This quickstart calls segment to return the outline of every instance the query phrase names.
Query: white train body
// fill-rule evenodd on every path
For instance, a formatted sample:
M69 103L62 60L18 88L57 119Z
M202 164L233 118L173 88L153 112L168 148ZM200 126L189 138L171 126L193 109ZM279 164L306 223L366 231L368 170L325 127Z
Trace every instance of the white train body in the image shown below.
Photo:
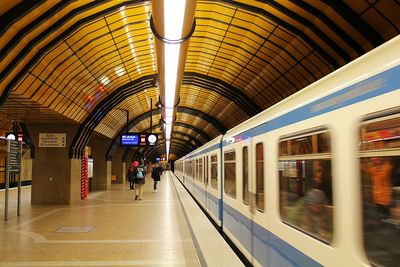
M392 266L399 256L390 256L390 260L375 258L367 253L364 245L362 188L360 170L360 126L367 120L379 120L383 118L400 117L400 38L396 37L390 41L241 124L180 159L176 161L176 174L211 217L223 230L253 265L258 266L371 266L371 262L381 265ZM282 217L287 193L289 199L295 191L302 193L304 182L299 183L282 177L286 175L293 178L297 175L293 171L303 170L307 164L316 161L313 157L329 161L332 181L331 185L332 203L328 205L332 215L332 231L323 238L317 238L302 228L293 226ZM310 140L321 133L329 135L330 144L329 153L305 156L283 156L286 139L293 144L304 136ZM218 165L217 188L211 186L211 156L217 156ZM388 153L392 158L400 156L399 150L395 143L391 149L373 150L367 153L381 155ZM198 164L193 172L195 176L185 173L185 166L202 158L202 165ZM227 167L235 176L231 187L224 185L226 179L224 171ZM245 185L243 168L246 164L248 177L247 188L249 198L245 200L243 189ZM244 160L244 147L247 147L247 164ZM263 181L256 180L262 170ZM286 193L286 181L291 191ZM255 152L259 147L262 155ZM399 231L395 232L396 237L400 237ZM198 173L200 166L204 170ZM287 207L288 213L293 207ZM224 156L229 162L225 162ZM292 164L291 170L288 165Z

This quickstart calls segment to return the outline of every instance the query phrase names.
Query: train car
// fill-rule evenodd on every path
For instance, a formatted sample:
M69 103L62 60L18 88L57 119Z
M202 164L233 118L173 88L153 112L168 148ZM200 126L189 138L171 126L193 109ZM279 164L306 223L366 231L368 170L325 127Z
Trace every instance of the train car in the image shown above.
M183 158L176 161L175 165L179 168L175 173L178 178L185 186L214 221L217 225L221 226L221 214L222 210L221 189L221 170L220 157L222 136L220 136L215 138L206 144L198 148L187 155Z
M400 140L400 36L393 39L234 128L223 135L218 151L213 150L221 167L221 178L218 186L221 190L220 223L222 230L254 266L399 266L400 259ZM184 157L184 164L202 157L200 149ZM193 193L197 199L201 198L201 194ZM195 182L194 187L204 190ZM181 175L186 176L184 168ZM206 171L210 174L210 165Z

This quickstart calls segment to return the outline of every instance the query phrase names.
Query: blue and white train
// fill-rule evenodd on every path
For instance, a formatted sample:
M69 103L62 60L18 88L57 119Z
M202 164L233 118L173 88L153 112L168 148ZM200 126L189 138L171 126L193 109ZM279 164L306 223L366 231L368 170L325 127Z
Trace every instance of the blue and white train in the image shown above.
M254 266L400 266L400 58L400 36L393 39L234 128L199 148L175 162L175 174L227 236Z

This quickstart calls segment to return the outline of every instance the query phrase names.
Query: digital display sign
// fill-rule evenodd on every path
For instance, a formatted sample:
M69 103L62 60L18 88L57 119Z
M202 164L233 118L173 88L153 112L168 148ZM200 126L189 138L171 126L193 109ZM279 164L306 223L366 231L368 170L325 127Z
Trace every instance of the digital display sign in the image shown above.
M122 134L120 138L120 144L123 146L138 146L139 144L139 135L137 134Z
M157 134L149 133L130 133L128 134L122 134L120 137L120 142L121 146L153 146L157 145L158 141L158 136Z

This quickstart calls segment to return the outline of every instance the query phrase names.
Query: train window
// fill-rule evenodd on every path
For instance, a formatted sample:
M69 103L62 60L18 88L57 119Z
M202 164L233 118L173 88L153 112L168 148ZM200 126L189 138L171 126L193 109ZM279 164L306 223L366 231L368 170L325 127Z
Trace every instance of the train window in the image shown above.
M215 189L218 189L218 166L217 155L212 155L211 158L211 187Z
M199 174L198 179L199 177L199 181L203 182L203 160L201 157L199 160L199 169L198 167Z
M398 241L400 237L400 116L396 115L367 121L362 124L360 128L360 171L363 205L363 221L364 243L365 249L368 257L374 265L383 266L398 266L400 259L400 244Z
M205 162L204 167L205 165L205 184L207 185L209 184L208 177L209 172L208 165L209 164L208 160L208 156L204 158Z
M198 159L195 160L194 169L194 179L197 180L198 178Z
M196 179L196 169L195 160L192 160L191 163L191 169L192 173L191 174L193 178L193 180Z
M224 190L226 194L230 196L235 198L236 196L236 161L235 152L233 151L231 152L226 152L224 155Z
M260 143L256 145L256 207L260 210L264 210L264 154L263 145L264 144Z
M248 158L248 147L246 146L247 147L243 147L243 171L242 175L243 179L243 202L246 204L250 203L249 202L249 183L248 179L249 177Z
M280 200L280 212L282 220L286 223L306 233L323 242L330 243L332 239L332 222L333 220L331 162L331 150L329 133L327 130L320 131L279 141L279 162L278 166L279 174Z
M320 132L313 135L300 136L296 138L288 140L282 141L279 144L279 156L286 156L293 155L291 156L300 155L312 154L321 153L327 153L331 150L330 145L330 141L328 133L324 132Z

